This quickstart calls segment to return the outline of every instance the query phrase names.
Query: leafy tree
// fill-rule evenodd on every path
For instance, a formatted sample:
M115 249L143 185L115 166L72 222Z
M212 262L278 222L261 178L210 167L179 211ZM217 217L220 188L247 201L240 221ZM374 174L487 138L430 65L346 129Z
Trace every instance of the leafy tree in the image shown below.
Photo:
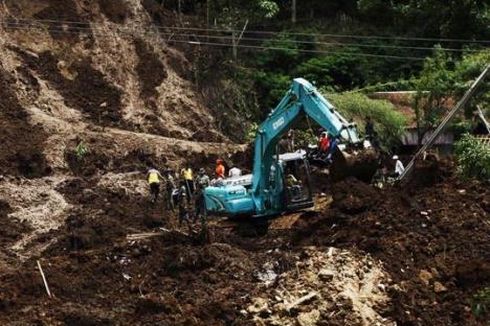
M245 29L248 23L251 23L274 17L278 13L279 9L277 3L271 0L251 0L247 1L235 0L211 0L208 4L209 8L208 12L212 15L207 20L212 20L215 24L227 29L231 32L232 37L233 55L236 60L237 57L237 52L240 35L239 30Z
M337 91L343 91L364 85L366 71L363 70L363 59L356 56L350 56L349 53L343 53L341 54L333 54L320 57L315 57L300 64L295 71L295 75L300 76L310 81L322 86L331 86L331 88ZM354 53L358 52L354 50L349 50Z
M462 60L455 63L446 53L436 48L435 57L426 59L423 69L419 78L415 80L415 88L417 92L414 103L418 133L419 144L426 133L431 129L436 126L447 111L448 101L453 101L458 99L466 92L473 81L483 70L490 61L490 50L486 50L476 53L472 52L464 56ZM479 89L479 91L470 101L466 108L466 116L470 115L475 109L477 104L484 104L486 107L490 102L490 96L488 92L490 89L490 83L487 79Z
M436 50L435 56L426 60L420 77L416 82L415 87L417 92L414 100L414 104L419 146L426 133L437 125L443 115L447 110L447 102L453 98L455 79L454 81L454 73L449 69L452 62L445 52Z
M490 179L490 147L484 144L473 136L468 134L463 136L461 140L456 143L455 151L459 172L465 177L472 177L484 180Z
M388 149L393 146L397 145L406 125L406 119L401 113L397 112L393 105L389 102L384 100L376 100L368 98L367 96L359 93L345 93L343 94L329 94L325 97L330 100L345 117L351 118L360 125L363 124L368 116L372 119L381 144Z

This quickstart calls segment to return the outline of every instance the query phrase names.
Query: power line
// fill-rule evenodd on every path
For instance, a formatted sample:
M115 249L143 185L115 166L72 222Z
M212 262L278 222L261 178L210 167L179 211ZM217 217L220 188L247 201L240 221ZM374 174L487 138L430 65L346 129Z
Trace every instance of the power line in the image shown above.
M290 32L285 32L290 35L307 36L322 36L336 38L367 39L397 40L402 41L420 41L443 42L466 43L477 43L490 44L490 40L461 39L445 38L412 37L399 36L367 35L338 34L326 33L312 33ZM232 29L214 28L184 27L172 26L153 25L155 28L162 29L197 31L214 32L241 32L241 30ZM14 18L20 21L40 22L57 23L68 25L72 24L77 25L87 25L91 24L88 22L56 20L44 19L36 19ZM270 31L265 31L249 30L244 33L261 34L280 34L284 32Z
M235 46L239 48L243 48L261 50L288 51L295 51L303 53L332 54L345 55L361 57L379 58L400 60L421 61L426 59L422 57L401 56L391 55L374 54L362 53L356 53L341 51L310 50L306 49L300 49L281 47L248 45L240 44ZM201 45L223 47L233 47L233 44L225 43L195 41L179 40L169 40L168 42L189 44L190 45ZM64 30L60 28L56 29L50 28L49 32L62 35L63 34L79 35L76 31ZM7 26L6 29L19 30L29 30L37 26ZM113 38L112 36L105 34L100 34L94 33L93 29L85 28L81 30L91 31L93 35L103 38ZM124 32L127 35L134 36L136 35Z
M436 49L432 47L390 45L384 45L352 43L332 42L310 41L303 41L287 39L254 38L250 37L242 37L241 41L264 42L282 42L296 44L326 45L328 46L333 45L335 46L368 48L379 49L393 49L397 50L402 49L410 50L433 51ZM220 35L199 34L160 32L161 35L169 36L190 37L204 37L207 39L222 39L233 40L235 37ZM436 48L439 50L449 52L477 52L480 50L470 49L440 48ZM32 25L24 23L8 22L7 26L32 26ZM98 28L92 27L70 27L70 29L81 30L93 30ZM63 26L61 25L54 27L63 28ZM46 26L50 28L54 26Z

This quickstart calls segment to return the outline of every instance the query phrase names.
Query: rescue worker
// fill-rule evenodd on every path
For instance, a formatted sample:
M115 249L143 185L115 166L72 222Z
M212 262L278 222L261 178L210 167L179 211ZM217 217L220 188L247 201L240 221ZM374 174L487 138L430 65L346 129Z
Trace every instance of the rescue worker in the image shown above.
M160 189L160 179L164 179L163 178L159 171L155 168L151 167L146 174L150 189L150 194L152 198L151 200L153 204L154 203L155 203L158 197Z
M403 173L405 169L405 168L402 162L400 161L398 156L394 154L393 159L395 162L395 170L394 174L393 174L395 178L399 178Z
M332 163L333 159L333 155L338 145L339 141L339 136L334 136L330 143L328 152L326 160L330 163Z
M182 169L181 172L181 176L185 186L186 192L186 194L188 202L190 201L194 192L194 182L193 173L192 169L188 166L187 167Z
M325 153L327 153L329 149L330 145L330 138L327 132L323 132L320 137L319 145L320 151L320 152Z
M231 169L230 168L228 176L231 177L238 177L242 175L242 171L234 165L233 165Z
M222 178L220 179L225 179L225 168L223 163L224 163L222 159L218 159L216 162L216 167L215 171L216 177L217 179Z
M375 133L374 129L374 125L372 121L370 116L367 116L366 119L365 131L366 137L368 140L372 141L373 138Z
M176 188L176 186L172 171L171 169L167 169L165 172L165 179L166 197L165 206L166 210L174 210L174 204L172 195L174 191Z
M201 218L203 217L203 213L205 213L204 190L206 188L210 185L210 178L206 175L205 170L204 168L201 168L198 173L198 175L196 179L196 183L195 206L195 218Z
M290 129L287 134L287 148L288 152L294 152L295 150L295 143L294 130L292 129Z
M178 192L178 206L179 226L181 226L183 221L186 221L189 225L190 219L189 213L187 205L188 201L186 198L186 194L187 192L184 180L181 180L180 185Z

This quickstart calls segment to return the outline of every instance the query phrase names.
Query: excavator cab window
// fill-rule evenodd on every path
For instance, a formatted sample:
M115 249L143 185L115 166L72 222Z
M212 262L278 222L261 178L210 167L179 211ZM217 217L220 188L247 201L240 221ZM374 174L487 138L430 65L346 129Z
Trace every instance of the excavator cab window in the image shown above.
M312 200L312 194L309 167L308 162L304 159L298 159L284 162L284 172L285 196L288 210L296 210L302 208L311 207L313 203Z

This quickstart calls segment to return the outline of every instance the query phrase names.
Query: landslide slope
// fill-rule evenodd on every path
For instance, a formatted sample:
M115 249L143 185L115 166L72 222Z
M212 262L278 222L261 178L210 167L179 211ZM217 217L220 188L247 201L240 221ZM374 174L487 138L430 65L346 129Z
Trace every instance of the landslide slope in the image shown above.
M219 142L227 140L216 131L216 123L210 111L201 104L201 99L188 79L190 64L181 52L167 45L161 35L152 24L150 15L139 0L114 1L42 0L38 1L6 0L0 6L0 18L3 22L0 49L2 60L0 67L0 81L4 95L1 100L1 135L7 144L0 152L0 173L20 173L36 176L48 175L54 169L62 169L68 167L63 152L77 138L95 143L91 147L110 147L105 152L113 150L116 143L123 145L130 139L136 141L162 141L166 144L175 144L174 139L194 141ZM109 140L109 144L101 143L102 139ZM201 150L194 145L189 145L194 150Z
M70 214L83 206L80 202L71 200L62 191L66 182L74 182L80 190L82 181L112 191L116 188L136 195L144 201L146 194L143 172L148 164L178 168L184 161L196 168L209 164L219 156L237 151L241 148L219 133L212 112L206 107L190 79L191 65L180 50L167 45L165 36L152 22L152 1L128 0L120 1L98 0L87 1L77 0L5 0L0 3L0 53L2 57L0 64L0 139L0 224L8 231L0 258L0 267L15 263L14 257L26 258L43 251L48 244L30 248L30 244L48 231L59 228ZM159 22L168 21L168 25L175 24L172 15L159 11ZM75 149L81 141L89 152L82 157L77 157ZM89 202L82 218L92 209Z

